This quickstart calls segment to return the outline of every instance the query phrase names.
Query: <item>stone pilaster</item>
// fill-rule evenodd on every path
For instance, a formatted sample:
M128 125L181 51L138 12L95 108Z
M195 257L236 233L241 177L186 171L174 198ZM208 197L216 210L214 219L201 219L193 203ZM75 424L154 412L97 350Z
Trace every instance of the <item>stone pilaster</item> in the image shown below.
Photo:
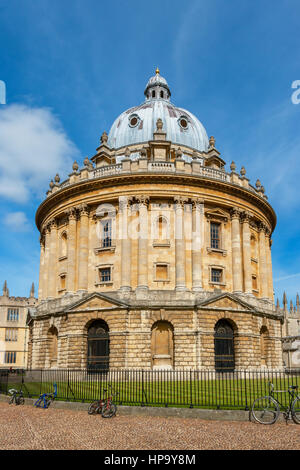
M47 298L55 298L57 289L56 290L57 282L57 259L58 255L57 250L57 224L55 219L52 219L50 223L50 249L49 253L48 274L48 289Z
M123 291L131 291L131 240L128 231L128 208L131 201L125 196L120 196L119 199L119 236L121 240L121 280L120 289Z
M271 245L272 246L271 234L270 230L267 230L265 239L266 241L266 255L267 267L268 287L268 296L271 301L274 302L274 290L273 286L272 265Z
M187 201L181 197L175 198L175 280L175 289L178 291L186 290L186 283L185 260L185 251L184 228L184 217L183 219L184 211L184 203Z
M67 292L75 292L76 286L75 288L76 276L76 235L77 219L76 212L75 208L70 208L68 212L69 223L68 228L68 246L67 269Z
M43 287L42 298L45 299L48 297L48 276L49 266L50 246L50 228L48 224L45 228L45 251L44 258L43 279L43 283L42 281Z
M40 240L40 263L39 280L38 297L39 301L43 299L44 299L44 280L45 260L45 239L44 234L42 234Z
M149 197L143 196L138 198L139 218L139 228L138 251L138 282L137 289L148 289L148 232L148 209Z
M203 287L202 282L202 256L203 240L204 226L203 228L204 220L204 204L202 200L192 200L193 205L192 212L192 289L194 292L201 291Z
M80 219L79 242L78 265L78 290L83 291L87 291L88 285L88 265L89 243L89 216L88 205L82 204L79 208Z
M239 293L243 291L242 274L242 267L241 248L240 225L240 211L236 208L231 209L231 226L232 248L232 270L233 288L233 292Z
M250 238L251 236L250 229L250 225L251 215L248 213L244 213L242 219L242 223L243 245L243 264L244 286L244 290L246 294L252 294L252 276L251 255L251 242Z
M266 227L263 223L259 223L259 261L260 283L260 294L261 298L266 300L268 297L268 274L267 270L266 249L266 241L265 237L266 233Z

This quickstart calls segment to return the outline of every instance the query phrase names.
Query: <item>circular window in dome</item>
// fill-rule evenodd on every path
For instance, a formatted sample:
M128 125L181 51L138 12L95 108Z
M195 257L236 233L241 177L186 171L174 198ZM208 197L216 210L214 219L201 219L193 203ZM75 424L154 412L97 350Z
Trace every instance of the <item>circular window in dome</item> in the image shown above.
M178 122L180 126L183 130L187 130L188 126L188 118L185 116L181 116L178 121Z
M140 120L139 116L135 114L134 114L130 116L129 117L129 126L132 127L136 127L138 124Z

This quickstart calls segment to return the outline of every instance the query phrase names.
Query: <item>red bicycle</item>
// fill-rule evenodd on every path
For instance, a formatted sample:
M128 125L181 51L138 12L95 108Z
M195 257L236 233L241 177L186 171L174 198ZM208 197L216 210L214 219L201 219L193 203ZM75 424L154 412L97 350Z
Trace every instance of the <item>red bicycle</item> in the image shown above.
M110 418L116 415L117 407L115 403L113 403L113 397L117 396L120 393L116 392L113 393L111 386L110 384L109 386L111 389L111 394L108 398L107 395L108 389L104 389L105 395L103 399L97 400L91 403L88 409L88 414L101 414L103 418Z

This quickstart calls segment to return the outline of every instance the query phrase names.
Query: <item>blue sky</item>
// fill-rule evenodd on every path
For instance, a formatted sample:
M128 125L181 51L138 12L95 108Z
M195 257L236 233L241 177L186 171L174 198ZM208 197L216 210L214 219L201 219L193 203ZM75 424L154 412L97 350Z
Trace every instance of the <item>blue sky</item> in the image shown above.
M174 103L191 111L202 121L209 135L215 135L216 144L228 166L234 159L239 170L243 164L252 183L260 179L277 214L278 224L273 235L273 264L275 293L281 298L285 289L290 300L300 289L300 201L299 192L300 170L300 106L292 103L292 83L300 78L299 22L300 4L298 0L186 0L119 1L81 0L0 0L0 80L5 81L7 89L7 105L0 105L0 206L2 223L0 227L0 283L7 279L11 295L28 295L32 280L38 284L39 235L34 223L35 211L57 170L64 178L71 170L72 161L76 159L81 163L86 155L93 156L103 130L108 131L114 120L122 111L143 101L143 89L158 64L170 87Z

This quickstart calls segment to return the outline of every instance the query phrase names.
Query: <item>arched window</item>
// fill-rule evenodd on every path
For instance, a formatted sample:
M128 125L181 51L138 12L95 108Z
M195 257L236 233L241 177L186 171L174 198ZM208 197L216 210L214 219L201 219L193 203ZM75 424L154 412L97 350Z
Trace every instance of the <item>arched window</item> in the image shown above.
M60 241L60 257L66 257L67 255L67 245L68 241L67 238L67 234L68 233L64 232L61 234Z
M152 92L152 97L155 98L156 94L154 90Z
M170 238L169 222L167 218L163 216L159 216L156 220L154 230L155 228L155 235L154 237L157 242L164 243L169 242Z
M54 368L57 367L58 344L58 332L56 327L52 326L48 331L48 337L49 353L50 367Z
M235 367L234 348L234 333L233 328L227 320L223 319L217 322L215 326L214 342L215 356L215 366L216 372L233 372Z
M174 345L174 337L173 326L167 321L158 321L153 325L151 335L151 347L152 367L155 368L168 369L172 369L173 365Z
M268 330L266 326L262 326L261 330L260 331L260 341L261 361L261 365L266 366L268 365L268 338L269 334Z
M102 226L102 247L104 248L108 248L112 246L112 220L110 219L106 219L108 220L104 220L101 222Z
M257 242L256 237L252 234L250 239L251 247L251 257L253 260L257 260L258 256L257 255Z
M162 90L160 93L160 97L163 98L164 98L164 94Z
M103 320L96 320L88 327L88 349L87 366L89 370L109 370L109 329L107 323Z

